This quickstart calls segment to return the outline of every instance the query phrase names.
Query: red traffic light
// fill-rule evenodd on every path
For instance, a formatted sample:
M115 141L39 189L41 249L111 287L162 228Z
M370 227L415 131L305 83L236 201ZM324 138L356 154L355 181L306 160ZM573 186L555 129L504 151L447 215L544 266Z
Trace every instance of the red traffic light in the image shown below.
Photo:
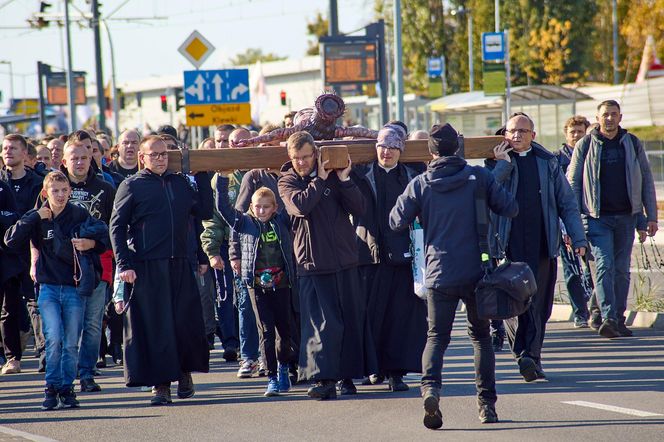
M166 95L160 95L161 105L161 107L162 111L167 112L168 108L167 97Z
M280 93L280 97L281 103L282 106L286 106L286 93L283 89Z

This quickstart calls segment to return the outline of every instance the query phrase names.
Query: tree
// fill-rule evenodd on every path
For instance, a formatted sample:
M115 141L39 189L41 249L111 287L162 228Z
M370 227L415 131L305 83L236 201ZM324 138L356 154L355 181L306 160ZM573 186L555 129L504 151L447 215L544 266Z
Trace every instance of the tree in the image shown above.
M254 64L259 61L265 62L284 60L288 57L284 57L271 53L263 54L262 49L256 48L248 48L244 53L240 53L233 57L230 61L232 65L237 66L249 65Z
M649 35L653 36L656 44L664 39L664 0L633 0L628 2L630 7L625 10L625 18L620 22L619 31L624 40L627 56L621 64L625 72L626 81L633 81L637 74L646 39ZM660 44L659 48L655 48L656 52L661 56L664 51L664 45Z
M555 18L551 18L546 25L530 32L530 46L529 55L530 59L537 62L529 67L536 67L543 72L542 82L546 84L559 85L569 80L576 80L581 75L577 72L566 74L565 69L569 62L571 54L570 41L570 31L572 26L570 21L561 22ZM535 77L539 72L529 72L531 77Z
M328 34L329 23L328 19L324 18L320 12L318 12L316 18L312 21L307 23L307 35L315 38L308 41L308 47L306 53L308 55L319 55L319 38Z

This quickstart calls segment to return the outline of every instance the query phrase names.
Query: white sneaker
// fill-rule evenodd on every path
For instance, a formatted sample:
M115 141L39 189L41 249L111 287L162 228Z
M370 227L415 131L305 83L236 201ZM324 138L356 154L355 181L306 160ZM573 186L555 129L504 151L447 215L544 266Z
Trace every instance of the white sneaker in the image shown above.
M21 371L21 366L20 361L12 358L12 359L8 360L2 368L0 372L3 375L20 373Z
M238 371L237 376L239 378L250 378L258 372L258 363L252 359L248 359L243 361Z

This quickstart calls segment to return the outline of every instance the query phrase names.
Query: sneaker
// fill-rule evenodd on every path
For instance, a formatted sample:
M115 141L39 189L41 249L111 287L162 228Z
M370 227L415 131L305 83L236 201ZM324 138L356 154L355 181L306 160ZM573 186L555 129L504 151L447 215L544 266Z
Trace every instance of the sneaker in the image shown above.
M382 375L371 374L369 377L370 384L373 385L379 385L383 383L385 379L386 378Z
M518 362L520 375L521 374L526 382L534 382L537 378L537 366L534 360L528 357L522 357Z
M285 365L279 364L278 369L278 374L277 379L279 392L284 393L289 391L291 387L291 383L289 375L289 365L287 364Z
M493 331L492 336L492 345L495 353L496 352L501 352L504 346L505 336L501 333Z
M574 328L589 328L588 321L587 319L575 317L574 320Z
M337 398L336 386L334 381L319 381L307 391L307 394L310 398L324 400L333 399Z
M80 404L76 397L75 391L73 386L62 387L59 391L59 396L62 408L68 407L69 408L76 408L80 407Z
M631 337L633 336L633 332L624 324L625 323L621 321L617 323L617 332L619 333L620 337Z
M598 334L609 339L613 338L620 337L618 330L617 322L611 319L605 319L598 330Z
M57 391L53 385L47 385L45 390L44 399L42 406L42 410L52 410L60 407L60 403Z
M280 392L279 383L276 376L273 376L269 378L268 383L266 390L264 394L265 397L269 397L278 396Z
M408 391L409 387L403 380L402 375L391 375L388 379L388 384L389 390L393 392L397 392Z
M480 406L479 413L479 418L481 423L483 424L498 423L498 417L494 406L486 404Z
M80 391L83 392L97 392L101 391L101 387L97 384L93 378L88 378L90 379L81 379L80 384Z
M426 428L431 429L438 429L442 427L443 423L442 414L439 408L439 392L433 388L429 388L423 395L423 404L425 412L423 423Z
M238 353L237 349L233 348L229 348L227 349L225 348L222 356L225 361L228 362L234 362L238 360Z
M237 376L239 378L251 378L255 374L257 374L258 370L258 363L250 359L244 360L238 371Z
M266 377L268 372L267 367L264 361L261 359L259 363L258 372L257 372L259 377Z
M156 406L167 405L172 403L170 387L170 383L166 383L153 387L154 394L150 402L152 406Z
M336 386L337 390L340 395L353 395L357 393L357 390L351 379L345 379L340 381L339 381Z
M178 382L177 393L178 398L185 399L193 397L195 393L195 388L192 377L190 372L186 372L181 374Z
M601 327L603 321L601 315L602 314L598 312L594 312L592 313L591 314L591 318L589 322L590 329L597 330Z
M16 374L21 372L21 366L20 361L14 358L7 360L7 362L3 365L1 370L0 371L1 375L12 374Z

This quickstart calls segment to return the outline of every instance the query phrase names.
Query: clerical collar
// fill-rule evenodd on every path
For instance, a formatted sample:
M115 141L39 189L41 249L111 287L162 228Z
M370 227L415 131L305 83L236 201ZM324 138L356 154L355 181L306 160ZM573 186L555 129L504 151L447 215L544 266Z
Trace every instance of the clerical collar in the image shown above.
M529 147L529 149L525 151L521 152L516 152L519 156L523 157L527 156L527 155L532 149L532 147Z
M378 162L378 166L382 169L387 173L388 173L392 170L396 168L397 166L396 164L393 166L389 168L384 167L384 166L379 163Z

